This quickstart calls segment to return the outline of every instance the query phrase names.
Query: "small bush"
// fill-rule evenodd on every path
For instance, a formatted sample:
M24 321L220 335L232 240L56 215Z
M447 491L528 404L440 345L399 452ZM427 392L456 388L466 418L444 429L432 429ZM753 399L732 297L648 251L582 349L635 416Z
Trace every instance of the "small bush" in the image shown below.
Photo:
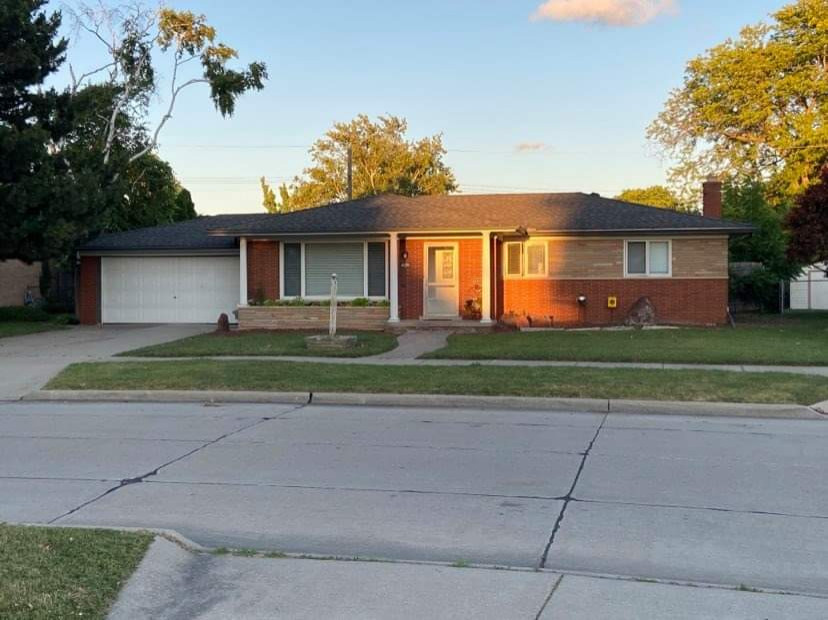
M730 285L730 295L732 300L738 300L747 305L752 305L764 311L772 312L779 311L779 278L765 268L761 267L746 275L731 274Z
M48 321L52 318L48 312L41 308L30 306L7 306L5 307L0 307L0 322L43 322Z
M371 301L368 299L363 297L359 297L351 301L350 305L354 307L367 307L371 305Z

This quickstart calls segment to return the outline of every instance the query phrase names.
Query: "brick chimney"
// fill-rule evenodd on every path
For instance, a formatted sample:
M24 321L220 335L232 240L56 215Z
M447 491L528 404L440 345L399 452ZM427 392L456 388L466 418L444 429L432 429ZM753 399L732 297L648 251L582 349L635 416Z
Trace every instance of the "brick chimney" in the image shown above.
M722 183L716 177L711 176L703 183L703 215L706 217L721 219L722 215Z

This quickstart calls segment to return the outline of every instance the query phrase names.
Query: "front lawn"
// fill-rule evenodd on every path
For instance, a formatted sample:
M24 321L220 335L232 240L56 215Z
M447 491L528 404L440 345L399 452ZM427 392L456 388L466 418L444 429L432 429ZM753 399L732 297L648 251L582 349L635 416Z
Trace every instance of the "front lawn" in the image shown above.
M654 370L559 367L429 366L394 366L267 361L221 360L188 360L184 361L123 362L103 362L72 364L50 382L46 389L157 390L227 390L497 395L665 400L788 403L809 404L828 399L828 378L781 373L743 373L696 370Z
M219 333L204 334L121 353L120 356L153 357L263 356L313 356L336 357L362 357L385 352L397 347L397 340L393 334L381 332L345 332L359 337L355 348L323 352L307 350L304 338L309 334L300 332L254 331L233 331L225 334Z
M0 322L0 338L10 337L55 330L66 329L67 325L51 322Z
M624 362L796 365L828 365L828 312L792 313L779 317L743 316L737 318L737 327L668 329L664 330L513 332L486 334L456 334L449 337L447 346L423 357L454 359L501 359Z
M149 534L87 529L51 528L12 526L0 523L0 618L7 620L74 618L104 619L121 588L143 557L153 537Z
M61 329L65 329L67 325L73 322L71 315L50 314L41 308L30 306L2 306L0 310L0 338L16 336Z

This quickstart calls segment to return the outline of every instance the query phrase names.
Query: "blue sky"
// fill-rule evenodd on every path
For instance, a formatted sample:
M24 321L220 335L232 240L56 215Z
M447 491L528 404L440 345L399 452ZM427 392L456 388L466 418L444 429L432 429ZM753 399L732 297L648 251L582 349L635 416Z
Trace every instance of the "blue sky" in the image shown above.
M240 61L265 60L271 77L264 91L242 97L233 118L224 120L213 108L206 87L198 85L183 92L171 121L161 135L160 152L192 193L199 213L259 212L262 208L258 178L264 174L274 185L293 177L311 162L306 148L334 123L361 114L394 114L408 119L411 138L443 132L448 164L454 169L463 192L584 191L613 195L625 188L665 182L666 167L645 139L645 128L659 111L670 90L680 84L686 61L726 38L736 36L743 25L760 21L785 3L778 0L548 0L545 19L532 19L543 0L434 0L411 2L372 0L327 1L180 0L169 5L206 14L222 40L240 51ZM72 44L68 57L77 71L92 67L102 56L89 39ZM519 144L544 145L536 151L519 151ZM635 14L612 12L625 7L643 8Z

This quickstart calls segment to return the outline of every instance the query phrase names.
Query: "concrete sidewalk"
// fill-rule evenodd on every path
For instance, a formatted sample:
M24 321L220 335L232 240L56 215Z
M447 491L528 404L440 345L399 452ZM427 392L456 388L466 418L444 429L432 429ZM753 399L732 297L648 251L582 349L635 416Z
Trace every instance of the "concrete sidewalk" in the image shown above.
M632 620L643 618L670 618L674 620L706 618L779 618L818 619L828 617L828 598L773 592L743 591L731 588L667 584L608 577L599 578L540 571L497 570L425 564L242 557L191 552L163 538L156 539L135 574L131 577L110 614L110 620L170 619L347 618L478 618Z
M333 364L398 365L437 366L468 366L535 367L562 367L665 370L711 370L731 372L772 373L787 373L828 377L828 366L735 365L708 364L650 363L567 361L513 360L470 360L424 359L393 355L394 350L380 355L358 358L347 358L296 356L214 356L192 357L113 357L100 360L110 362L141 361L177 361L208 360L226 361L237 360L260 361L278 361Z
M290 392L207 390L38 390L21 397L23 401L65 402L212 403L297 404L391 407L423 407L470 408L479 410L506 409L529 411L604 413L614 414L642 414L717 417L769 418L825 420L828 409L828 401L814 405L698 402L630 400L614 399L426 394Z

